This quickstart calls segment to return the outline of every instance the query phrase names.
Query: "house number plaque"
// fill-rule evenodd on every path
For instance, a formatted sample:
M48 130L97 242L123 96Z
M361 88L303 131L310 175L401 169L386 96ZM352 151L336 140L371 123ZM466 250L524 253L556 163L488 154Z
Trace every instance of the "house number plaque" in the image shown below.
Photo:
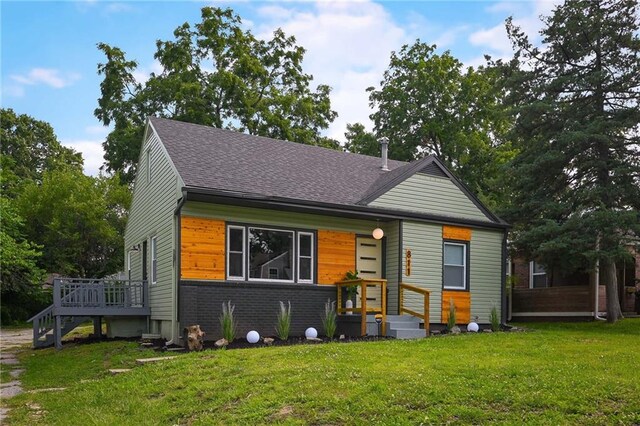
M409 249L407 249L405 254L406 258L406 276L410 276L411 274L411 256L412 258L411 250Z

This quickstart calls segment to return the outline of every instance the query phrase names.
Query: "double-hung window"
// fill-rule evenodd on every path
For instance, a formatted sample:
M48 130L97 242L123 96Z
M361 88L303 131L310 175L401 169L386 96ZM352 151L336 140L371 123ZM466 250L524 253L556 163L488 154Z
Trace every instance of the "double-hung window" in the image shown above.
M467 245L463 243L444 242L443 283L444 289L463 290L467 290Z
M530 288L543 288L548 287L547 274L543 266L534 261L530 261Z
M268 281L313 283L314 259L314 233L308 232L257 226L229 225L227 229L227 279L232 280Z

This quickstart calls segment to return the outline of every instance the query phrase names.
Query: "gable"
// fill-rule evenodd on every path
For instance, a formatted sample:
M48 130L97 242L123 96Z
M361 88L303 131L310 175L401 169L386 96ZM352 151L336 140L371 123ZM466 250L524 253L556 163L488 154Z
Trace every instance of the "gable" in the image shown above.
M449 178L437 176L439 168L435 171L422 169L419 173L414 174L368 203L369 206L417 212L422 213L487 221L493 221L491 217L485 214L478 205ZM432 172L428 175L425 171Z

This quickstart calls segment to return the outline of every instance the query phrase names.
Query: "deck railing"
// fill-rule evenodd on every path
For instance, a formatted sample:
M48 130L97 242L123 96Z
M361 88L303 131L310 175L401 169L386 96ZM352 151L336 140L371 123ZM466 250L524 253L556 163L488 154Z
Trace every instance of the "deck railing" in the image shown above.
M54 280L54 289L53 293L55 310L103 310L107 313L114 310L120 310L142 308L148 308L148 294L147 281L96 279L63 278Z
M401 315L405 313L412 315L421 319L424 321L424 327L427 337L429 334L429 313L430 291L416 286L404 283L399 283L399 314ZM406 303L405 298L406 292L413 292L422 295L423 308L422 312L418 312L406 307Z
M386 287L387 281L383 279L358 279L354 280L347 280L336 282L337 294L337 314L346 314L347 312L358 313L361 315L361 336L367 335L367 314L382 314L381 332L383 336L386 335ZM342 307L342 298L343 288L357 285L360 289L359 293L360 297L360 307L346 308ZM377 296L378 288L380 296L380 306L367 306L367 296L368 292ZM377 288L371 292L367 288Z

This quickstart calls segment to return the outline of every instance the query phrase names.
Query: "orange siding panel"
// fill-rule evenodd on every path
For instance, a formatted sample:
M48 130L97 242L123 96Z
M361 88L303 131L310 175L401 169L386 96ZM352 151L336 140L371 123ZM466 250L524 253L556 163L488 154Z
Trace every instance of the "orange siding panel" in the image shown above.
M181 216L181 279L225 280L225 237L226 233L225 222L220 220Z
M442 229L443 239L459 240L466 241L471 241L472 230L469 228L450 226L443 226Z
M460 291L447 291L443 290L442 295L442 323L446 324L449 317L449 308L450 300L452 300L456 309L456 324L468 324L470 321L470 292Z
M355 270L356 252L356 238L355 233L322 230L318 230L318 284L332 285L336 282L344 279L346 272Z

